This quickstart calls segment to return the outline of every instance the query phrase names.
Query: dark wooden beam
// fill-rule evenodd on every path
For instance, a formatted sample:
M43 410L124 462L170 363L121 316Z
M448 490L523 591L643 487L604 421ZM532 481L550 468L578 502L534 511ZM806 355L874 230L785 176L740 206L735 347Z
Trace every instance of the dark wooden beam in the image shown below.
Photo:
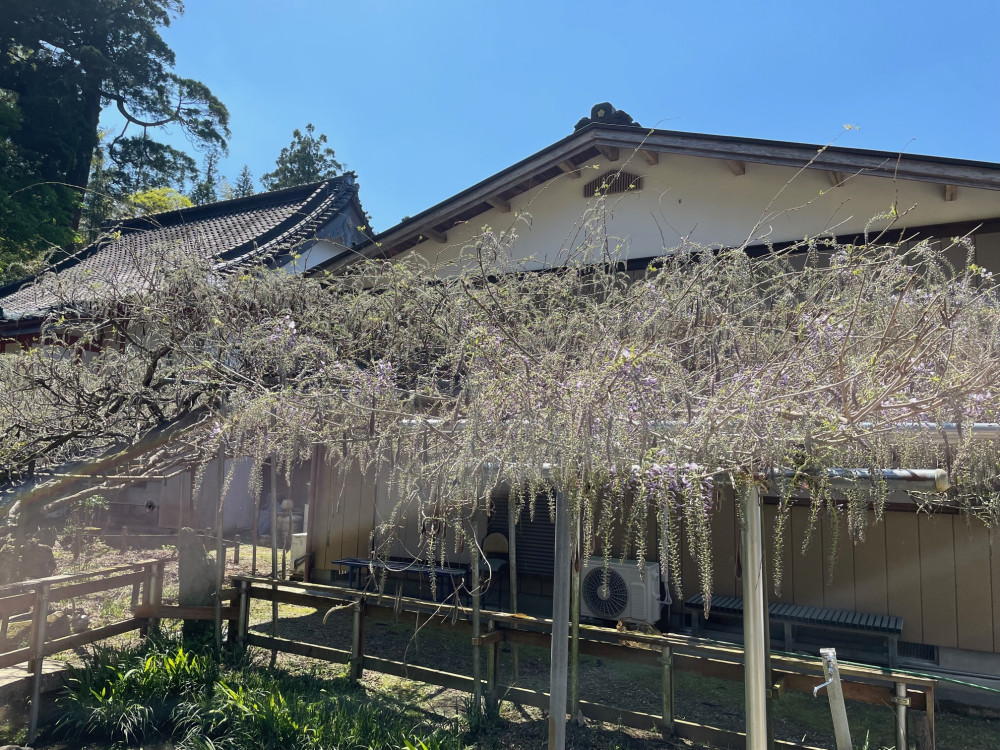
M957 200L958 191L958 187L947 183L944 187L944 200L947 202L953 202Z
M432 228L427 228L421 231L422 236L436 241L442 244L446 244L448 241L447 235Z
M579 179L581 176L580 168L575 165L569 160L565 160L558 163L558 166L563 172L568 174L572 179Z
M639 153L643 158L649 165L657 165L659 162L659 156L658 152L646 150L647 149L639 149Z
M725 160L725 162L735 176L742 176L746 174L746 164L744 161L732 160Z
M347 663L350 659L352 653L348 650L340 649L295 641L290 639L275 637L269 637L256 633L247 633L246 644L262 648L286 652L334 663Z
M135 608L133 613L136 618L141 619L153 618L158 619L169 619L202 620L207 621L215 619L215 606L193 606L151 605L139 605ZM236 620L239 615L238 609L234 607L222 607L222 620Z
M486 198L486 202L494 208L503 213L507 213L511 212L511 207L510 202L498 196L490 198Z
M601 154L610 162L617 162L620 158L620 149L616 146L597 145L596 147Z

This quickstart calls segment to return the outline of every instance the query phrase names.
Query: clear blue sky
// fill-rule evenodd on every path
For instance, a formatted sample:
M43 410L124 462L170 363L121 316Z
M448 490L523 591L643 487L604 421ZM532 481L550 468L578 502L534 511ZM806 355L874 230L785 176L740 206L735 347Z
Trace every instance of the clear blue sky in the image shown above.
M610 101L645 126L718 134L841 145L1000 162L1000 4L997 0L886 2L881 0L824 2L633 2L544 2L341 0L188 0L186 12L163 34L177 53L177 73L204 81L229 108L233 138L222 171L233 180L245 162L258 179L290 140L292 130L311 122L328 137L340 161L359 174L362 201L379 231L444 199L570 133L575 122L599 101ZM861 129L843 132L847 122Z

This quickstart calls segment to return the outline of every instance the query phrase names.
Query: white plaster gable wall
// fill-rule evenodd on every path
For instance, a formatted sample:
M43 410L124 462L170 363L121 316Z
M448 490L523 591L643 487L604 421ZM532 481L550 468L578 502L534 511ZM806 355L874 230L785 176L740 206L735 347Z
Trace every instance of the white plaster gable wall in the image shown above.
M316 239L295 255L282 264L281 268L291 274L299 274L341 254L366 238L361 228L367 221L357 213L353 205L336 216L316 233Z
M684 241L713 246L729 246L766 241L779 242L826 234L853 234L885 227L889 220L870 221L875 216L889 212L893 206L905 215L895 226L920 226L1000 217L1000 192L959 187L957 201L945 201L943 185L850 174L844 185L834 188L826 171L746 163L746 174L736 177L724 160L660 154L659 165L649 165L638 156L612 163L598 158L584 167L581 180L562 175L511 200L511 213L491 210L447 231L448 243L426 240L411 250L445 269L487 226L497 232L513 228L518 238L513 250L515 259L529 259L529 268L562 263L568 249L582 242L585 218L598 204L583 197L584 184L614 168L643 176L642 191L608 196L603 205L613 252L618 246L622 259L651 257L681 245Z

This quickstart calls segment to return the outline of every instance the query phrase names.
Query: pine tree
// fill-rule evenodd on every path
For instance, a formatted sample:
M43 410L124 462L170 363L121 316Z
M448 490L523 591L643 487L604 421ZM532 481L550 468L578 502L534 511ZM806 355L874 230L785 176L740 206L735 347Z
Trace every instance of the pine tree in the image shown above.
M283 149L276 161L276 170L262 175L261 184L268 190L276 190L298 186L338 175L342 166L335 158L334 149L325 146L327 139L325 134L315 135L315 127L310 122L305 129L305 133L297 129L293 131L293 138L291 144Z
M217 202L219 198L218 184L220 179L218 168L219 153L213 149L206 153L201 181L197 182L190 196L194 205L202 205Z
M232 197L237 198L248 197L255 194L255 190L252 175L248 165L244 165L235 183L232 188Z

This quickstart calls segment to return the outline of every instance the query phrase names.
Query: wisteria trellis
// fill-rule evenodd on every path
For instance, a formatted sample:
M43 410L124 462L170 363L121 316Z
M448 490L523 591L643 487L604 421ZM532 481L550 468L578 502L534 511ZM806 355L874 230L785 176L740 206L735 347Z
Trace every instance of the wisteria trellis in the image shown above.
M1000 308L994 278L974 265L953 269L932 246L840 245L815 239L752 260L744 249L675 248L633 280L608 252L607 237L596 231L562 265L539 271L509 257L512 238L486 230L460 261L443 270L420 260L362 260L338 275L318 278L250 271L223 277L165 247L159 260L134 259L146 282L123 289L61 274L42 280L66 301L43 328L47 346L0 358L0 459L14 482L34 471L133 442L150 429L202 408L203 425L146 458L153 464L215 455L219 445L255 461L253 489L260 493L260 468L273 454L287 471L323 445L326 461L359 466L386 479L398 504L394 520L411 513L422 519L428 557L443 557L446 526L456 545L501 482L518 504L560 486L597 554L608 554L614 539L629 541L629 556L646 558L649 523L658 524L661 560L668 560L677 586L682 535L699 563L701 588L712 589L711 519L716 486L723 482L744 489L784 470L796 476L774 483L784 499L776 533L780 550L790 493L810 490L814 521L824 512L847 517L851 535L863 536L871 506L880 517L888 492L880 481L834 493L823 471L831 467L946 467L954 489L932 500L960 506L996 525L1000 518L996 443L971 440L961 426L998 418ZM928 430L898 430L914 423L958 423L960 439L944 443Z

